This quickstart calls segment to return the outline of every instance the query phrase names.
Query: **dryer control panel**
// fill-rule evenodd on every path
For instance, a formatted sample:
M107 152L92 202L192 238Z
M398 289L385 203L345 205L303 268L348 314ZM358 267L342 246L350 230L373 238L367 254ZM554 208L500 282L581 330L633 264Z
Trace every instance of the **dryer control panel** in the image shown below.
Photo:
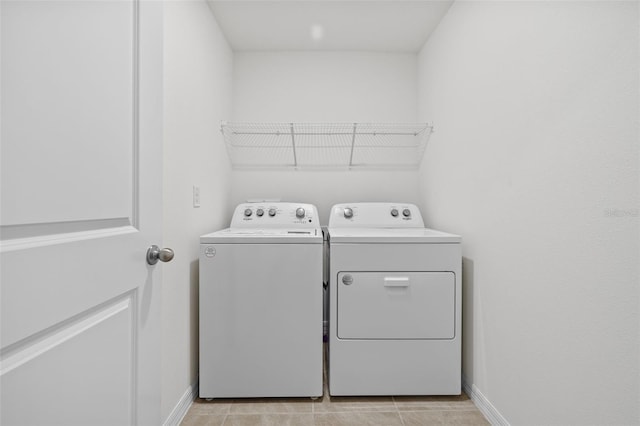
M237 206L232 217L230 228L319 228L319 221L317 209L314 205L305 203L273 202L258 202L254 203L244 203Z
M332 208L329 220L329 227L390 228L424 228L424 223L420 211L416 205L408 203L347 203L334 205Z

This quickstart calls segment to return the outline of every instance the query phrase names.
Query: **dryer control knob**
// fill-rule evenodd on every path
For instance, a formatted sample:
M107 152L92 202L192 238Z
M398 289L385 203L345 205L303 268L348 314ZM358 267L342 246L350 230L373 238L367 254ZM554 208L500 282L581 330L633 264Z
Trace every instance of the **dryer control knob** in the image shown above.
M256 214L257 216L262 217L264 214L264 210L262 209L257 209Z
M276 209L272 208L268 210L270 211L268 212L269 216L274 217L276 214Z
M244 216L248 217L252 215L252 210L247 208L244 212Z
M344 217L347 218L352 218L353 216L353 210L350 208L345 208L344 211Z
M390 210L392 211L390 212L393 217L397 217L399 213L397 209L393 208L395 209Z
M303 208L298 208L296 211L296 217L299 218L304 218L305 216L305 209Z
M404 209L403 212L403 216L408 217L412 216L411 215L411 213L409 209Z

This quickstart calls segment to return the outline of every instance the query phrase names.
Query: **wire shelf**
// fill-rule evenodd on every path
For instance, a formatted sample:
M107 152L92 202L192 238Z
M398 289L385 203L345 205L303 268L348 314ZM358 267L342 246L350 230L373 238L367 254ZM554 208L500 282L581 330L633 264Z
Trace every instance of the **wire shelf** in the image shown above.
M430 123L270 123L222 122L221 127L231 164L236 169L331 169L414 168L419 167L429 138L434 128Z

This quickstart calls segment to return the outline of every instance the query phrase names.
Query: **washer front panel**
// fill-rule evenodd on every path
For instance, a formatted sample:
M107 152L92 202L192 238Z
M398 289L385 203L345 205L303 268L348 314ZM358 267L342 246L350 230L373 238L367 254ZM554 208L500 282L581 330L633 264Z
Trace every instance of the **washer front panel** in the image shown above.
M200 244L200 397L207 398L259 397L317 397L322 395L322 244Z

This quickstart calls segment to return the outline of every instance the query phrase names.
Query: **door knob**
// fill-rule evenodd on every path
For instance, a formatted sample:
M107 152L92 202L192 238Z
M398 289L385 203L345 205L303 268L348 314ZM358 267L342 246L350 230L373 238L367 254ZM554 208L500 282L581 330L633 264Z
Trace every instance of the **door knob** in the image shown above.
M164 248L160 249L157 245L153 245L148 248L146 257L148 265L155 265L159 260L163 262L168 262L172 260L174 256L174 251L169 248Z

